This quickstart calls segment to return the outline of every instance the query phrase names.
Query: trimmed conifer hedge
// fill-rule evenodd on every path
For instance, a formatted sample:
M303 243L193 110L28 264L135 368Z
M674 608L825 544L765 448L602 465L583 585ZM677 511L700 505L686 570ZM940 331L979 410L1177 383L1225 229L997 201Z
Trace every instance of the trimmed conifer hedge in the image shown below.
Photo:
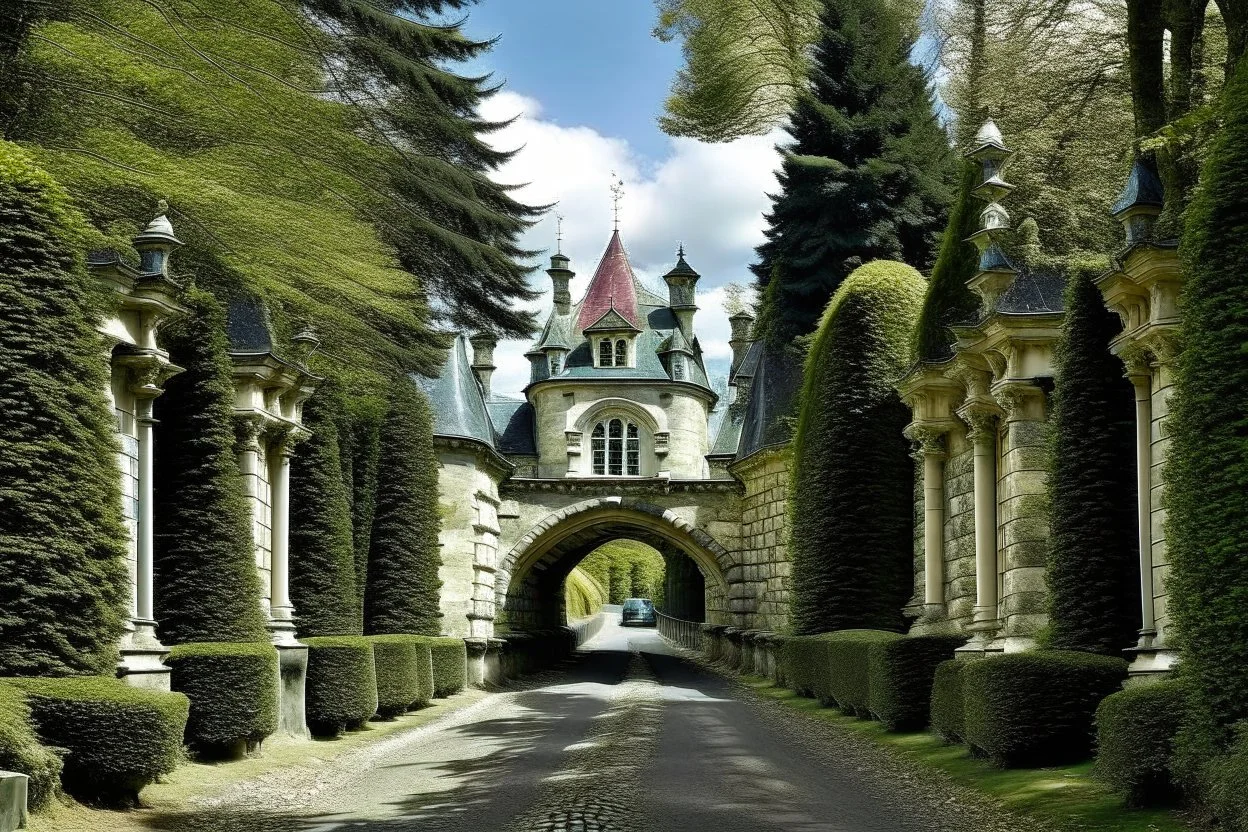
M404 635L383 635L368 637L373 644L376 671L378 703L377 712L380 717L392 718L413 709L427 705L433 694L433 671L429 639L425 637Z
M1186 692L1181 680L1173 679L1150 684L1131 687L1107 696L1096 710L1097 752L1094 772L1097 777L1122 794L1129 806L1158 805L1176 800L1178 793L1170 772L1175 740L1186 711Z
M172 771L182 760L182 742L189 712L189 700L182 694L135 689L114 678L95 677L10 680L25 692L35 730L43 744L64 750L62 782L67 792L85 801L118 806L136 806L140 790L159 777Z
M800 695L820 699L826 704L831 704L831 695L828 681L829 671L827 661L826 634L819 635L797 636L788 636L781 647L780 659L786 686Z
M1046 571L1050 611L1047 647L1117 656L1135 642L1141 622L1136 471L1131 462L1135 453L1134 393L1131 383L1124 378L1121 360L1109 351L1110 342L1121 332L1121 320L1107 308L1094 280L1101 269L1075 266L1067 282L1064 321L1056 352L1056 382L1050 419L1050 456L1048 483L1050 534Z
M963 742L965 733L963 691L963 672L969 665L968 661L950 659L937 666L933 679L930 709L930 717L933 730L947 742L952 743Z
M31 714L25 700L25 694L19 689L0 682L0 769L24 774L29 777L27 798L28 806L32 810L42 808L57 792L62 765L61 759L54 753L40 744L31 724Z
M839 288L825 311L807 360L800 413L793 445L795 452L790 492L793 624L797 635L853 629L901 630L905 624L900 612L913 590L914 471L909 446L902 432L911 416L892 385L910 365L912 331L924 298L925 282L919 273L903 263L876 260L856 269Z
M1237 738L1231 745L1228 751L1208 763L1205 773L1206 780L1201 791L1205 808L1218 824L1217 828L1226 832L1248 832L1248 727L1240 726Z
M467 661L466 645L462 639L450 637L429 638L434 688L434 697L441 698L449 696L464 689L466 685Z
M309 730L316 736L337 737L345 731L361 729L378 711L378 690L373 645L369 638L358 636L333 637L315 637L301 640L309 647L305 695L305 712Z
M125 565L126 533L123 528L114 421L104 395L109 383L106 344L95 328L103 302L83 268L84 224L58 185L15 145L0 140L0 399L4 410L0 423L0 650L0 675L62 675L112 672L117 660L116 644L123 631L129 584Z
M1127 663L1121 659L1080 652L1043 650L1015 653L969 663L961 673L964 710L964 738L973 750L1001 767L1020 767L1062 764L1086 759L1091 754L1094 736L1094 714L1102 699L1119 690L1127 674Z
M186 732L187 745L206 757L227 757L258 748L262 741L278 729L279 654L271 644L199 642L172 647L166 662L172 669L171 680L172 690L186 695L191 702Z
M440 568L438 494L438 465L432 442L432 416L425 394L408 378L394 380L388 412L382 427L376 509L372 525L364 604L364 631L369 634L409 633L434 636L440 632Z
M979 163L964 159L958 195L950 213L937 258L927 285L923 306L915 327L916 354L921 360L935 362L946 360L952 356L953 336L949 325L972 318L979 305L979 296L966 284L978 271L979 256L977 248L966 240L979 229L980 201L971 193L980 183L982 174Z
M923 729L929 723L934 679L937 667L945 661L952 660L955 650L967 641L963 635L924 635L881 641L869 647L870 713L891 731L915 731Z
M867 718L871 716L870 705L870 656L872 649L881 644L902 639L901 634L875 630L847 630L827 634L825 639L828 665L828 682L831 698L844 714Z
M226 337L226 319L223 307L209 292L191 287L184 294L183 302L191 314L168 325L163 334L173 360L186 371L167 381L164 394L156 400L156 480L162 486L155 491L155 611L161 637L169 644L192 642L268 642L267 621L258 601L262 594L256 567L251 508L245 498L235 450L234 387Z

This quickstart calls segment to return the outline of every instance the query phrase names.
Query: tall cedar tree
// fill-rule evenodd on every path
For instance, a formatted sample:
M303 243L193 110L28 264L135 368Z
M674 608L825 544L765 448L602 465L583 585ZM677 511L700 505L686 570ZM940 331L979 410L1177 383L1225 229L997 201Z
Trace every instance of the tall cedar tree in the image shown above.
M969 288L968 282L978 271L978 250L966 240L979 229L979 217L984 203L970 194L981 180L980 164L967 160L963 164L963 173L957 200L953 206L927 290L915 333L917 357L924 361L939 362L952 357L953 336L949 326L972 317L979 305L978 296Z
M808 356L796 435L790 504L791 525L790 552L793 563L793 622L797 635L858 628L899 630L903 625L901 610L912 591L914 514L913 495L914 471L908 444L902 432L911 415L892 386L910 363L912 331L923 301L924 280L918 272L902 263L875 261L858 268L845 280L827 307Z
M313 434L299 448L292 461L290 523L290 590L299 633L308 636L356 635L361 633L352 528L351 499L343 474L337 419L343 408L341 393L332 382L324 385L303 408L303 423Z
M364 609L364 629L367 634L410 634L437 635L440 631L440 582L438 573L441 562L439 547L438 468L432 441L432 415L425 393L406 377L394 381L388 410L381 429L376 512L372 528Z
M0 427L0 676L97 674L111 672L116 660L115 644L122 632L128 587L115 430L103 396L108 380L105 346L95 329L101 299L93 296L81 257L81 219L72 214L67 198L54 181L14 145L0 141L0 398L4 415Z
M234 387L226 337L226 317L222 305L207 291L190 287L182 300L191 313L167 327L163 337L174 362L186 370L165 383L165 393L156 400L155 481L155 612L163 642L170 644L223 641L252 642L268 641L265 617L260 605L261 589L255 561L251 508L245 498L237 460L233 409Z
M776 348L815 329L820 313L843 280L857 266L875 259L901 260L921 269L932 265L957 172L947 136L937 122L925 73L908 60L913 41L899 5L883 0L825 0L823 32L815 48L810 89L800 94L787 129L793 141L781 147L780 192L772 197L765 243L757 249L759 260L752 268L762 290L761 318L769 344Z
M1248 718L1248 574L1244 564L1248 545L1248 281L1248 235L1248 61L1242 61L1222 100L1225 123L1215 141L1185 228L1181 249L1187 272L1183 295L1183 343L1170 419L1172 441L1166 474L1168 510L1167 543L1172 569L1167 579L1171 610L1182 638L1184 675L1193 683L1197 700L1216 731Z
M1121 360L1109 351L1109 342L1121 332L1121 320L1107 308L1094 282L1097 270L1075 267L1067 285L1064 321L1057 351L1055 392L1051 420L1051 455L1048 488L1051 511L1050 549L1045 577L1050 591L1050 647L1116 656L1134 644L1140 624L1140 600L1136 468L1123 462L1136 453L1133 385L1123 377Z

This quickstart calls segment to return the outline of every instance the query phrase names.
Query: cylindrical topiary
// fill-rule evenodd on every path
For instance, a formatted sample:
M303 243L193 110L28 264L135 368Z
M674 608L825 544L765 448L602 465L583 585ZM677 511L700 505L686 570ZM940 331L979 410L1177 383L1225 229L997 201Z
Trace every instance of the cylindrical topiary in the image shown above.
M190 705L185 695L137 689L115 679L99 677L81 677L64 679L24 679L11 681L26 693L34 725L42 743L64 750L62 780L67 792L85 801L116 806L136 806L140 789L172 770L182 761L182 742Z
M434 635L440 633L440 568L438 494L438 466L432 443L432 417L425 394L408 378L395 379L388 412L382 427L382 442L378 473L377 504L372 526L364 610L364 631L369 634L404 633Z
M1100 271L1093 266L1076 267L1068 279L1062 334L1057 347L1055 389L1050 419L1051 435L1048 487L1050 530L1046 575L1050 609L1048 645L1056 649L1080 650L1114 656L1135 643L1141 621L1136 470L1129 462L1136 454L1133 386L1124 378L1121 360L1110 352L1109 344L1122 331L1119 317L1108 310L1093 280Z
M962 177L958 195L950 214L933 271L927 285L923 306L916 324L915 335L916 355L921 361L943 362L953 356L952 344L954 339L949 326L972 317L979 305L979 296L969 288L968 282L978 271L979 255L976 247L966 239L979 230L981 203L972 193L982 179L981 165L965 159L962 165Z
M116 644L122 633L128 589L115 426L104 394L108 387L107 346L94 328L104 299L93 293L82 259L84 225L57 184L15 145L0 140L0 342L0 484L0 675L58 675L112 672L117 659Z
M963 741L965 732L964 721L964 707L962 687L962 671L970 664L965 660L950 659L937 666L933 679L930 709L931 724L933 729L941 738L950 743L958 743Z
M372 643L365 636L310 637L302 641L309 647L305 695L305 708L308 727L315 736L337 737L347 730L359 729L377 713L378 703L377 681Z
M234 390L222 305L208 292L191 287L182 299L191 314L168 326L164 335L174 361L185 370L166 383L166 393L156 400L156 478L160 485L155 494L155 611L161 637L166 643L207 642L268 642L266 620L259 602L261 595L252 525L252 509L246 500L235 453Z
M876 642L869 647L869 711L891 731L915 731L923 729L929 724L933 683L937 667L943 662L952 659L955 650L967 642L964 635L924 635Z
M352 519L350 495L344 481L337 420L344 407L341 394L333 383L329 381L304 406L303 423L312 433L293 458L291 469L290 544L290 594L295 610L298 632L304 636L358 635L362 632L359 612L356 568L352 537Z
M1181 681L1177 679L1130 687L1105 698L1096 710L1097 752L1094 771L1096 776L1122 794L1128 806L1159 805L1176 800L1179 796L1171 774L1175 739L1186 712L1186 692Z
M799 635L850 629L902 629L901 609L913 591L913 464L903 430L911 415L892 386L909 365L912 330L923 300L924 280L917 271L899 262L875 261L856 269L839 288L826 310L807 359L800 414L794 441L794 466L790 492L793 625Z
M434 696L440 698L449 696L463 689L466 685L467 652L465 643L462 639L450 637L429 638L434 686Z
M31 724L31 716L23 691L0 682L0 770L11 771L27 775L29 779L27 797L28 807L33 810L43 807L57 793L62 765L60 757L40 744Z
M376 671L378 703L377 714L384 718L392 718L427 703L432 696L432 668L431 653L427 639L419 636L394 635L369 636L373 645Z
M191 702L185 740L191 748L208 758L237 756L248 750L256 750L264 739L276 731L278 726L278 655L273 645L257 643L222 643L204 642L181 645L172 648L166 662L172 668L171 681L173 690L185 694Z
M828 681L831 698L843 713L866 718L871 717L870 704L870 653L876 646L901 639L901 635L893 632L873 630L848 630L830 633L825 636L829 672Z

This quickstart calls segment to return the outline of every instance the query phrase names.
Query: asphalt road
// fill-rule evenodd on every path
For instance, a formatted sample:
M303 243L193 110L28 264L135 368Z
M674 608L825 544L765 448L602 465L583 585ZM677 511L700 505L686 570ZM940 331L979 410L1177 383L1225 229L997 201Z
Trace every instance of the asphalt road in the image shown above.
M674 653L652 629L623 629L614 616L569 667L541 679L538 687L501 693L414 734L388 738L341 770L327 770L314 787L297 784L250 793L243 789L224 801L183 815L150 819L148 828L181 832L528 832L538 830L649 832L792 830L796 832L898 832L1000 828L981 817L958 817L958 812L932 809L956 800L928 792L916 803L914 784L880 772L854 753L824 747L798 717L745 700L731 683Z

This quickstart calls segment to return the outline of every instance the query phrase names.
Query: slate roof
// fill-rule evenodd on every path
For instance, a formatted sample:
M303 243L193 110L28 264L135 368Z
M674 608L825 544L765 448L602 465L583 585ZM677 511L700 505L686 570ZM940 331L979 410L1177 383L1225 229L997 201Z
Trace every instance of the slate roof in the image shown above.
M434 416L434 435L478 440L492 448L496 448L495 433L482 393L468 358L468 337L459 333L448 353L447 358L438 376L431 378L415 374L411 377L423 388L429 398Z
M1111 214L1116 216L1134 207L1145 206L1162 207L1164 203L1164 187L1151 163L1143 157L1136 157L1124 189L1111 209Z
M1035 314L1058 313L1064 311L1064 297L1065 279L1059 274L1025 271L1016 276L1009 287L997 300L996 311L1003 314Z
M264 354L273 352L273 342L271 321L263 301L254 296L242 296L230 300L227 309L226 331L231 353L238 354Z
M534 409L527 401L515 399L495 399L485 403L497 436L497 449L505 454L524 455L533 456L537 455L534 430Z
M789 421L785 417L793 415L798 391L801 383L802 369L799 363L786 354L765 349L760 342L758 364L741 424L736 458L741 459L761 449L789 441L791 434ZM717 437L716 448L720 444Z
M635 326L639 326L636 281L620 238L618 229L613 234L596 270L586 290L586 294L580 305L577 321L577 329L583 331L591 326L613 308L626 320Z

